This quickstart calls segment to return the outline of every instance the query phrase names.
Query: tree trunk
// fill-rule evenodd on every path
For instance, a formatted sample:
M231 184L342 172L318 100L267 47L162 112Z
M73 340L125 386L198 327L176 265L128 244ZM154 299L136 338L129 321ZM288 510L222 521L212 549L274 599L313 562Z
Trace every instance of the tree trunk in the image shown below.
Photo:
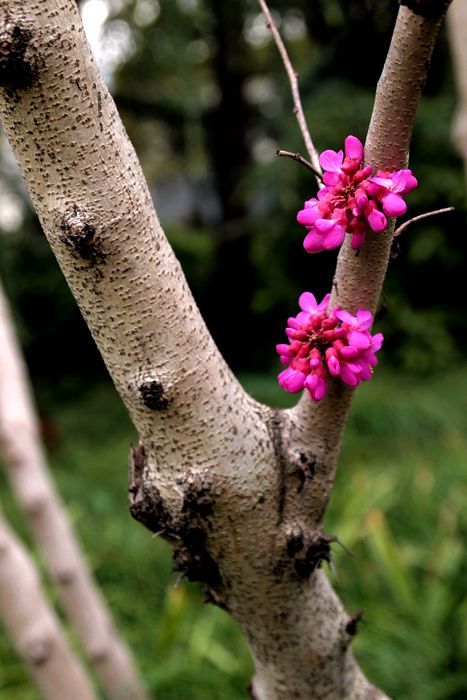
M313 405L305 396L293 410L275 411L256 402L245 393L221 357L204 324L157 219L137 159L120 122L113 103L98 74L72 0L24 3L19 0L4 1L0 54L5 69L0 74L3 97L0 108L4 125L46 234L140 436L140 446L132 452L131 505L132 515L173 544L176 567L190 580L203 580L209 599L223 606L238 620L248 640L257 671L250 690L257 700L300 699L373 700L387 697L365 679L349 649L356 623L344 610L319 565L330 556L330 539L322 531L322 521L333 481L340 441L352 393L336 384L322 402ZM406 162L413 120L431 53L448 0L416 0L400 8L390 52L379 86L367 143L367 158L375 167L403 167ZM345 244L339 256L332 300L351 311L360 306L375 308L387 265L392 234L369 237L358 258ZM21 70L7 70L19 55Z
M458 101L453 130L453 136L459 155L463 158L467 192L467 40L467 4L462 0L455 0L448 14L448 25L453 66L458 90Z
M21 543L13 534L0 514L0 617L4 622L15 646L46 700L98 700L79 662L71 650L54 613L50 607L43 592L34 566Z
M4 294L0 285L0 448L12 487L28 519L31 530L57 589L64 608L108 697L120 700L143 700L147 697L140 686L129 652L119 638L106 605L94 584L76 540L64 508L50 478L40 443L38 428L21 353L16 341Z

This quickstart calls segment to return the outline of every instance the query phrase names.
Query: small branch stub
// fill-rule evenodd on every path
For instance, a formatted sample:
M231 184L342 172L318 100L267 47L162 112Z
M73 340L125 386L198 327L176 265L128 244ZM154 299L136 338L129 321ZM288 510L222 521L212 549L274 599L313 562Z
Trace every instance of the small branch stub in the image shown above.
M69 248L81 258L92 263L102 262L105 258L104 253L100 250L96 235L96 225L92 218L79 211L76 207L64 213L60 220L60 240Z
M140 395L145 406L150 409L159 411L164 410L169 406L169 400L164 391L164 388L162 384L156 380L150 380L142 383L139 388Z

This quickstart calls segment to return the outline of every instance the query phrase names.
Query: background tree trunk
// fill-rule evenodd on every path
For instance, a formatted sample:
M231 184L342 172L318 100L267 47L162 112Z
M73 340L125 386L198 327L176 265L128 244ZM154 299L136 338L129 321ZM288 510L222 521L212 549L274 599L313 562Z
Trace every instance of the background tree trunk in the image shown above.
M31 530L57 589L64 608L103 687L109 698L141 700L147 697L141 687L128 650L119 638L105 603L93 582L77 543L63 505L50 478L41 446L37 423L20 349L16 341L6 300L0 285L0 448L12 487L28 519Z
M19 653L46 700L98 700L95 695L81 665L71 650L54 613L51 609L41 588L35 567L20 542L13 534L0 514L0 615L6 626L14 645Z
M176 568L190 580L204 581L208 598L229 610L240 624L248 640L257 671L250 690L257 700L301 699L372 700L387 697L365 680L349 648L357 621L346 613L319 565L330 558L330 539L322 531L322 520L333 482L340 441L352 392L336 385L318 406L305 397L291 411L275 411L252 400L238 384L213 343L157 220L138 162L86 44L75 5L71 0L31 1L26 8L20 0L13 0L3 12L0 52L4 67L11 66L20 41L22 72L5 70L0 74L2 118L43 227L140 436L140 446L132 452L131 503L132 515L173 544ZM414 114L437 33L448 2L421 0L400 8L392 45L379 87L367 144L367 159L376 167L402 167L406 162ZM374 309L381 290L392 238L390 233L371 237L357 258L346 244L340 252L334 287L334 301L353 311L358 305Z

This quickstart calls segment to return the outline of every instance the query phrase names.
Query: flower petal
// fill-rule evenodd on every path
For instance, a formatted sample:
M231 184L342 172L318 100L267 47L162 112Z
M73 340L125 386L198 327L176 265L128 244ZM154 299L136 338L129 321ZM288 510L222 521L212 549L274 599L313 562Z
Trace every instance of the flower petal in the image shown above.
M396 193L406 194L418 187L418 182L416 178L412 175L412 171L409 169L403 169L393 173L391 177L393 182L392 191Z
M361 350L365 350L371 347L371 337L369 333L365 331L360 331L354 330L349 333L348 338L349 345L350 345Z
M388 177L386 178L382 177L378 177L374 177L368 178L370 182L374 183L390 191L392 191L393 186L393 182L392 178Z
M308 292L303 292L300 296L298 302L300 307L303 311L307 311L312 314L317 308L317 302L315 297L312 293Z
M278 376L278 380L281 387L286 391L290 393L294 393L299 391L303 389L305 382L305 376L300 371L294 370L289 367L281 372Z
M326 170L323 174L323 181L325 185L333 187L333 186L337 185L340 179L340 175L339 172L331 171L333 172L327 171L326 173Z
M343 242L345 237L346 231L340 224L336 224L329 232L323 234L323 240L324 248L327 250L338 248Z
M307 226L312 226L316 220L316 219L320 217L321 215L318 208L313 208L309 207L299 211L296 218L298 222L302 225Z
M348 312L342 309L336 309L335 312L336 317L343 322L353 327L357 324L357 320L355 316L354 316Z
M281 355L286 355L288 356L293 354L290 351L290 345L286 344L277 344L276 347L276 352Z
M337 225L335 220L331 219L317 218L314 224L315 229L319 232L323 234L327 232Z
M362 144L359 139L349 134L345 140L345 153L347 157L359 160L357 161L362 161L364 152Z
M371 213L367 217L368 222L371 228L375 233L379 233L385 230L387 224L387 220L383 213L376 209L373 209Z
M328 306L331 295L332 294L328 293L323 297L323 299L319 304L317 308L317 311L321 312L326 311Z
M331 150L327 150L322 152L319 159L320 164L323 170L333 172L340 172L343 161L343 153L342 149L337 152Z
M305 381L305 388L309 391L310 396L313 400L318 401L322 399L326 395L327 391L327 384L325 380L321 377L315 374L309 374Z
M385 196L381 200L383 207L384 212L389 216L393 217L397 217L403 215L407 209L407 205L400 195L394 193L390 193Z
M354 387L359 384L359 378L354 372L353 373L345 362L341 366L341 377L344 382L349 386Z
M313 230L308 233L303 242L303 246L308 253L315 253L320 252L324 250L323 239L322 235L318 234Z
M358 309L356 315L360 331L361 330L369 330L373 322L373 317L372 313L368 310L364 309Z

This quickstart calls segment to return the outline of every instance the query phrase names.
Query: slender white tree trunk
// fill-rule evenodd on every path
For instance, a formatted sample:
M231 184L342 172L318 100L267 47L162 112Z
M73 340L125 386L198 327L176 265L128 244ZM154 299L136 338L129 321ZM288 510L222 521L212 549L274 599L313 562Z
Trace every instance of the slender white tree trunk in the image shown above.
M50 607L43 592L33 563L19 540L15 537L0 513L0 616L6 626L15 647L23 660L46 700L97 700L81 665L71 650L54 613Z
M27 379L27 374L15 336L5 297L0 284L0 448L12 487L27 517L34 537L48 567L52 579L57 586L63 606L108 697L117 700L143 700L147 697L141 687L128 650L118 636L105 602L94 584L74 535L64 507L49 475L40 441L35 413Z
M141 438L139 447L133 451L130 494L132 515L154 531L161 533L173 544L176 567L189 579L203 581L210 599L228 609L240 624L248 640L257 670L250 691L257 700L351 700L373 700L387 697L364 678L349 648L357 624L344 610L319 565L330 556L330 539L322 531L322 521L333 481L341 437L352 392L336 385L318 406L304 397L291 411L275 411L252 400L238 384L212 341L157 219L141 170L87 45L74 2L66 0L3 1L3 20L0 14L1 117L46 234ZM431 53L448 0L416 0L401 6L388 59L378 87L375 109L367 140L367 159L376 167L402 168L406 163L413 120ZM334 285L334 301L351 311L358 306L374 308L381 290L391 243L391 233L370 237L358 257L345 245L340 253ZM21 70L10 71L14 54Z

